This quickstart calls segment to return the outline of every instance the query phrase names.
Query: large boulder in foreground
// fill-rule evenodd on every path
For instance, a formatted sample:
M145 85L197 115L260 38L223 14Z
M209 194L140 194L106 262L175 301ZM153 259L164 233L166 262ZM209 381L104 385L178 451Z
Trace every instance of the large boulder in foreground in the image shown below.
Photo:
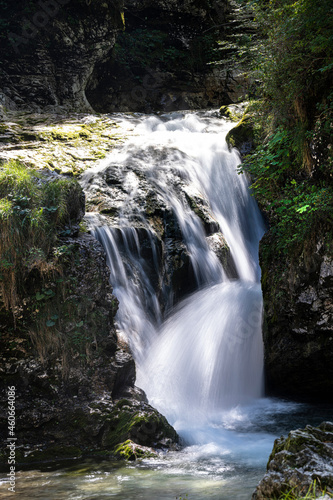
M306 426L306 428L291 431L287 438L283 437L275 440L274 446L268 462L266 474L257 487L251 500L261 500L279 498L283 494L292 491L295 498L305 496L309 490L313 493L311 497L319 496L324 492L333 494L333 422L324 422L317 427Z

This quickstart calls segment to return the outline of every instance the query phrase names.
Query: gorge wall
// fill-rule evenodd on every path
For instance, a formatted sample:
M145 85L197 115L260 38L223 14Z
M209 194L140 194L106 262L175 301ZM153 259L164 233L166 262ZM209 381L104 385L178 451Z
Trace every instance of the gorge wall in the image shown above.
M276 393L302 399L315 399L332 403L333 373L333 272L332 241L328 224L327 233L319 239L309 241L298 258L275 259L270 252L270 258L265 257L270 246L274 246L274 238L270 233L266 234L261 243L262 286L264 299L265 312L264 335L267 389Z
M20 0L16 3L6 2L4 25L2 37L0 84L3 104L6 108L28 107L37 111L49 105L81 112L92 109L86 98L85 90L97 64L108 59L111 50L115 43L117 33L124 28L123 2L119 0L104 2L97 0L90 2L83 0L56 0L37 2Z
M6 109L29 109L39 112L45 108L85 112L94 109L99 112L198 109L217 107L223 102L228 103L238 98L244 90L242 81L237 79L236 73L221 65L209 65L218 58L218 40L223 39L228 26L235 22L235 14L228 0L188 0L180 4L172 0L154 2L146 0L130 1L72 0L18 1L13 4L4 0L4 15L0 55L2 62L0 73L1 104Z
M224 28L227 23L231 9L229 2L225 0L210 2L203 0L188 0L181 3L170 0L153 2L147 1L125 1L125 11L126 27L124 32L119 35L108 67L102 66L100 71L97 70L87 89L87 94L95 109L99 111L137 111L146 112L162 110L167 111L187 109L202 109L220 105L221 101L231 102L228 92L231 81L224 67L209 65L216 59L218 39L223 38Z

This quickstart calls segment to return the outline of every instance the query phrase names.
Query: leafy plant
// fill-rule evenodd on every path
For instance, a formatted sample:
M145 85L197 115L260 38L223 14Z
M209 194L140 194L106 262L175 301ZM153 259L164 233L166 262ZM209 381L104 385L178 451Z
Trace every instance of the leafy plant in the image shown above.
M256 149L246 157L241 170L249 172L253 181L252 188L261 206L268 216L275 243L270 252L296 258L304 249L306 242L317 238L319 234L325 234L332 223L333 215L332 167L333 163L332 145L333 97L331 88L333 47L331 5L317 0L271 0L267 2L253 0L248 3L254 11L261 35L261 41L258 45L252 77L259 80L258 99L252 106L252 119L256 126L255 135Z

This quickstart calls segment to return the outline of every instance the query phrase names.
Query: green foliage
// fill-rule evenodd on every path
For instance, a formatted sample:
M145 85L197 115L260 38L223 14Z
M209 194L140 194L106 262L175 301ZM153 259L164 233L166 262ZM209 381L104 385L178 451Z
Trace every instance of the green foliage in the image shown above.
M257 123L255 151L246 158L242 168L251 174L253 181L252 188L261 206L267 213L271 226L271 233L276 235L276 247L273 251L291 257L300 254L306 242L327 231L333 221L333 191L332 186L333 164L332 141L333 111L333 94L331 90L333 45L332 7L330 3L317 0L271 0L267 2L252 0L250 4L254 10L262 38L257 47L256 66L253 77L260 80L259 99L252 108Z
M263 42L258 47L256 62L257 64L255 75L263 83L260 90L262 98L262 113L272 116L271 124L273 131L265 127L264 134L271 134L276 127L283 127L288 130L293 130L293 135L291 139L291 146L298 159L309 173L313 167L313 159L311 155L309 137L309 131L313 130L318 114L318 108L325 105L326 97L330 88L332 72L333 36L332 7L329 2L323 2L319 0L272 0L268 4L253 0L252 2L262 34Z
M268 6L258 1L252 1L265 41L260 47L259 56L258 72L263 85L263 93L265 98L281 119L295 121L296 103L299 99L304 99L308 104L325 85L325 80L332 68L333 36L332 7L330 3L319 0L271 0Z
M302 249L305 240L311 238L316 231L333 223L333 186L322 179L319 183L314 179L300 174L301 169L293 154L293 143L292 132L279 127L267 143L257 148L254 153L245 158L241 171L245 170L251 174L254 181L252 188L263 209L269 214L272 234L276 234L276 249L284 254L293 255Z
M24 294L26 278L34 269L43 276L48 274L56 269L56 261L50 257L50 252L57 240L57 233L69 221L66 202L69 191L74 189L78 198L81 189L75 181L56 178L47 180L43 175L36 171L27 168L18 161L12 161L0 167L0 228L2 236L0 243L0 289L2 302L7 310L11 310L15 318L20 299Z

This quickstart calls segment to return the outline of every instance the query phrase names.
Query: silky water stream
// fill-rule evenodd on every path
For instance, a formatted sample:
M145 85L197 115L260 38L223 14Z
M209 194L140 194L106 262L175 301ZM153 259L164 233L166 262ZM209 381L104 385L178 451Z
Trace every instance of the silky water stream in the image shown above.
M184 113L157 116L117 116L120 126L133 128L133 134L122 149L115 152L97 168L89 170L82 176L82 184L87 193L100 189L100 180L111 164L118 175L110 181L111 188L122 183L122 198L117 201L117 215L111 227L101 217L87 216L94 234L106 250L114 294L119 298L119 308L116 319L118 332L130 345L136 361L137 371L136 385L145 390L150 403L162 413L177 430L184 443L183 451L163 453L158 457L127 465L111 462L94 463L89 461L63 469L45 466L44 470L18 473L17 490L22 498L59 499L98 499L103 498L151 500L185 498L189 500L218 499L248 499L263 474L275 438L307 423L318 424L328 415L325 409L297 403L264 397L263 350L261 333L262 307L258 246L265 229L261 215L251 194L246 176L237 174L239 159L237 151L229 151L224 138L230 126L214 112ZM154 232L140 201L152 191L172 214L178 225L193 271L193 292L181 301L176 301L174 291L167 279L168 269L161 277L160 250ZM205 200L213 220L227 241L233 265L232 273L225 269L208 244L201 220L189 206L189 193ZM172 243L166 240L162 249L168 257ZM159 281L159 298L152 278L155 273ZM149 263L145 256L149 247Z

